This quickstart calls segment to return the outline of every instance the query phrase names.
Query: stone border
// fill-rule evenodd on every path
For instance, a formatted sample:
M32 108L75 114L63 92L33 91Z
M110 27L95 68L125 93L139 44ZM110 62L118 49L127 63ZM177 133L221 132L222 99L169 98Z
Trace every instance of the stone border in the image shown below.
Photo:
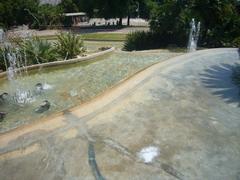
M85 61L91 60L98 57L105 55L114 51L115 49L115 47L111 47L111 48L106 50L91 54L87 55L88 56L78 57L73 59L57 61L40 64L38 64L27 66L28 71L29 70L31 70L44 67L50 67L64 65L72 64ZM6 74L6 70L5 72L0 72L0 78L1 78L5 77L7 73Z

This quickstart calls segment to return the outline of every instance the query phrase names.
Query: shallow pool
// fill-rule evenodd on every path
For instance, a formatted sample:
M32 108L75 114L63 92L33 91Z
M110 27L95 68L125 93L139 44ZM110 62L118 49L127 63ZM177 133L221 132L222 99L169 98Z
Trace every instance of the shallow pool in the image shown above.
M24 104L17 104L8 99L4 101L0 102L0 111L6 112L7 114L4 120L0 124L0 133L13 129L23 124L27 124L28 123L57 112L73 107L89 100L104 92L107 89L115 85L122 80L151 65L157 62L159 62L180 54L167 51L159 50L160 51L142 52L126 52L118 51L100 58L87 62L70 65L54 68L42 69L32 72L27 76L21 77L16 81L20 84L24 84L25 88L34 93L31 102ZM0 81L0 94L7 92L12 95L15 90L9 81L2 79ZM49 110L43 113L36 113L35 110L44 100L48 100L50 102L51 106ZM45 85L44 90L40 93L36 93L36 83L41 83Z

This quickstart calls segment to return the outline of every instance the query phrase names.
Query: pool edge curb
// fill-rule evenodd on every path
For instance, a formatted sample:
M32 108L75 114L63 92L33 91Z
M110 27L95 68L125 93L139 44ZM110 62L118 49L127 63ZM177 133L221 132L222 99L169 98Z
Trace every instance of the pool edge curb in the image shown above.
M68 65L81 62L85 62L107 54L112 52L115 51L115 47L110 47L112 48L102 51L87 55L88 56L79 57L72 59L67 60L63 60L51 62L39 64L31 65L26 67L27 70L33 70L38 68L42 68L44 67L46 68L51 67L55 67L64 65ZM4 78L7 74L7 71L5 71L0 73L0 78Z

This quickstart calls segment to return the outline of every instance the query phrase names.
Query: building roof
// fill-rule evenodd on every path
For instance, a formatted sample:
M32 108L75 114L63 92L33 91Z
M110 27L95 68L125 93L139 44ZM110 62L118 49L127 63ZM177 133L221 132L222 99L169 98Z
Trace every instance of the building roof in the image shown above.
M68 16L86 16L86 13L82 12L77 12L75 13L66 13L63 15Z

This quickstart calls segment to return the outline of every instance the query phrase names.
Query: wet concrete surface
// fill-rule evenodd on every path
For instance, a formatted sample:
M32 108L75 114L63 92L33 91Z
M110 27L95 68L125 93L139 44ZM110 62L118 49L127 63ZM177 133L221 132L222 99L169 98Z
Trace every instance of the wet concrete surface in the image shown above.
M231 76L231 70L239 60L239 55L236 49L218 49L197 52L177 57L156 65L148 70L149 74L142 74L138 84L119 95L116 92L114 100L95 111L86 115L81 115L78 109L66 111L60 116L61 125L48 129L46 127L36 128L32 131L27 131L19 136L10 137L14 131L0 137L0 177L5 180L56 179L65 179L69 180L82 179L165 179L180 179L239 180L240 176L240 122L239 97L235 95L239 88L232 83ZM151 162L145 163L138 155L141 150L147 147L156 147L160 153ZM126 82L125 86L129 87L136 79ZM54 126L54 123L48 125Z

